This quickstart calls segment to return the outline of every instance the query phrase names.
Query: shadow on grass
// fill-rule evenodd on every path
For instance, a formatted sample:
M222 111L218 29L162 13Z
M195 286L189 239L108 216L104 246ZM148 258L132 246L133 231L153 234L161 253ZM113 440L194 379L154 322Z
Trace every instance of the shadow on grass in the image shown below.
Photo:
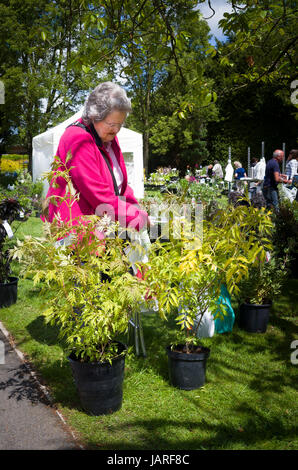
M274 311L279 312L279 316L283 316L287 315L292 316L298 316L298 279L289 279L284 287L282 294L276 300L274 304Z
M34 340L40 343L49 345L49 346L57 344L61 344L63 346L61 339L59 339L59 327L55 325L55 326L50 325L45 322L45 318L41 315L40 315L30 323L27 327L27 329L31 336Z
M256 373L252 370L247 370L247 364L241 362L247 358L258 356L258 366L256 370L262 369L260 355L264 354L264 361L280 362L282 366L292 370L293 366L290 361L291 348L290 346L293 340L297 339L298 327L295 323L295 319L283 319L272 312L266 333L248 333L239 328L237 315L233 331L231 333L217 334L210 338L203 338L202 343L210 348L211 352L207 367L211 364L215 374L223 377L230 377L237 373ZM175 334L176 326L173 317L168 322L164 322L156 315L143 315L143 328L147 354L147 358L135 357L135 370L141 370L145 368L151 368L165 380L169 381L168 376L167 357L165 347L175 341ZM268 380L277 390L283 382L284 371L279 374L271 371L268 375ZM260 373L259 389L263 390L262 379L267 374L263 369ZM230 349L234 355L239 353L236 362L226 355ZM294 386L295 378L288 374L287 381L288 385Z
M175 332L176 326L173 317L166 322L162 321L157 314L145 314L142 320L143 332L147 355L145 359L142 355L134 357L134 368L132 373L135 371L140 371L144 369L154 369L155 373L168 382L168 374L167 361L166 346L175 341ZM122 339L125 343L125 338Z
M56 360L52 357L50 357L45 361L41 353L40 359L37 355L34 360L35 367L37 368L40 375L40 381L46 385L50 385L51 389L51 395L54 402L58 402L70 408L80 408L80 403L76 391L70 367L65 353L66 347L65 341L59 337L59 328L57 325L53 326L46 323L44 318L41 314L27 326L27 329L33 339L42 345L53 346L59 346L61 349L60 359ZM49 349L47 353L51 352Z
M64 407L71 409L80 410L81 406L78 394L75 385L70 367L67 359L64 357L62 361L57 360L50 362L45 365L40 364L39 369L45 384L49 384L51 388L51 394L53 401L60 404Z
M254 413L246 419L244 427L228 425L224 423L214 424L205 420L201 422L189 420L181 421L161 419L136 420L121 424L121 432L126 433L133 433L135 428L138 432L140 439L142 443L139 448L135 443L124 442L120 438L112 443L102 443L98 446L90 440L87 444L90 449L103 448L109 450L131 450L135 449L154 450L215 450L233 448L240 448L244 449L248 447L256 449L267 447L272 449L279 446L272 444L272 439L287 441L290 448L294 449L295 444L291 442L297 437L296 428L294 424L286 429L284 424L282 418L267 419L263 416ZM109 432L116 434L119 432L119 425L109 425ZM182 432L186 432L187 436L183 440L174 436ZM246 409L247 414L252 410ZM163 432L168 428L168 433ZM191 434L197 435L192 437Z

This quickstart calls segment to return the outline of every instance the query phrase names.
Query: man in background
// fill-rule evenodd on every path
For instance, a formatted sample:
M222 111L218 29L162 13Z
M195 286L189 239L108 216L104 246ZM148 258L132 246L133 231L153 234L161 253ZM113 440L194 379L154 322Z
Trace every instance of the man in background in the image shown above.
M267 162L266 167L264 180L263 187L263 194L266 201L266 207L269 209L273 207L275 211L279 211L278 186L279 183L286 183L287 179L286 175L281 174L280 169L280 165L284 158L284 151L278 149L273 152L272 158Z

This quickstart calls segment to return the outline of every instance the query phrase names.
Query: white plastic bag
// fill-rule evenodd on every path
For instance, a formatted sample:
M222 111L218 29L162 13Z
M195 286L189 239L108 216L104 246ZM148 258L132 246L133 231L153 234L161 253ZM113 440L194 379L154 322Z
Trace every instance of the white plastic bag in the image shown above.
M124 251L130 262L134 273L136 276L137 272L136 263L148 263L148 254L151 244L149 236L147 230L141 230L143 231L128 233L131 241L131 246L126 247Z
M297 187L296 189L295 187L291 189L282 184L281 186L280 184L280 188L281 196L282 198L290 200L291 203L295 200L297 191Z
M198 324L199 320L200 322L196 335L198 338L202 338L211 337L214 335L215 331L215 326L214 317L210 312L208 309L204 314L201 320L200 319L200 316L195 320L193 329L196 329L196 328Z
M203 316L201 320L201 315L199 312L199 308L197 308L197 314L194 321L193 329L196 333L197 338L209 337L213 336L215 332L215 328L214 317L211 313L207 307ZM201 297L202 302L204 302L206 294ZM183 290L183 283L181 283L179 287ZM178 307L178 313L180 312L181 314L181 307ZM196 332L196 330L197 326L200 321L200 323L198 328ZM194 294L195 296L195 292L193 289ZM192 308L194 307L190 307L188 308Z

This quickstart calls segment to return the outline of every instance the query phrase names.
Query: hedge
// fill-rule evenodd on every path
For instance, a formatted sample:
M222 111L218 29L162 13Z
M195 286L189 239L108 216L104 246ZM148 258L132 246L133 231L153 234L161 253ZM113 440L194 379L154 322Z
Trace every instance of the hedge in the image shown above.
M29 160L29 155L23 154L25 155L17 154L2 154L1 159L1 160L5 159L6 160L15 160L13 161L20 160Z

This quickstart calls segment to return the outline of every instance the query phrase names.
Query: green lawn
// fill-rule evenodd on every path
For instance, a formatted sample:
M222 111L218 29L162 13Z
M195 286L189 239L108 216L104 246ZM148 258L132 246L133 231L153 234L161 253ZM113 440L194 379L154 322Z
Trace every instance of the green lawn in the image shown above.
M298 448L297 427L297 378L298 366L290 362L292 340L298 339L297 311L298 299L298 280L290 280L282 297L275 303L267 332L263 334L249 334L239 329L236 323L232 333L219 335L204 340L204 344L212 349L207 365L206 383L203 388L189 392L176 389L169 384L165 346L171 342L175 327L172 322L164 323L154 314L146 314L143 318L144 333L147 350L147 358L131 356L126 362L123 405L121 410L111 415L99 417L88 416L81 408L73 382L69 365L63 351L63 344L58 339L58 329L44 324L42 312L47 303L46 295L40 296L40 289L34 288L30 280L19 280L18 301L15 305L0 310L0 320L13 335L19 349L27 355L49 388L56 405L87 448L114 450L132 449L137 450L248 449L281 449L293 450ZM27 233L38 235L42 223L37 219L31 218L17 230L16 234L20 239ZM14 271L18 274L18 266L14 264Z

